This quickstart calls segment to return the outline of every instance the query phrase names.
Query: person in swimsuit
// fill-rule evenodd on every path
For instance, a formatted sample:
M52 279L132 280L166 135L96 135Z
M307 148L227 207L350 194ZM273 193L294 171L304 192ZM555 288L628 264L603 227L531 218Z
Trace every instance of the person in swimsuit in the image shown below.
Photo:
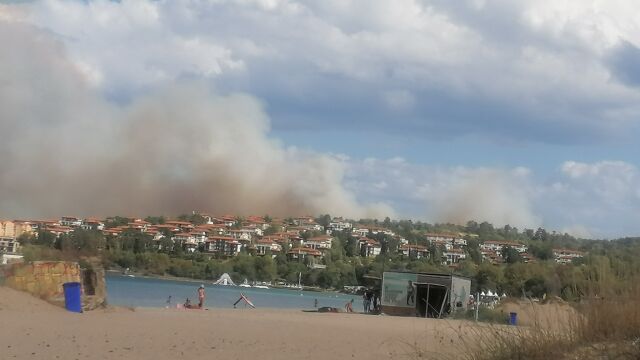
M353 312L353 307L354 299L351 299L350 301L345 304L345 308L346 312L350 313Z
M198 289L198 298L199 300L198 307L201 308L204 306L205 298L205 289L204 285L201 285Z

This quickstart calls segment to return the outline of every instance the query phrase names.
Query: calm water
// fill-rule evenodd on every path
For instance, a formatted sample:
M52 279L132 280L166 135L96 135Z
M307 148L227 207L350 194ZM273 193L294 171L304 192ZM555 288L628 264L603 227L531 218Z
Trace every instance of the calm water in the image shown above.
M206 307L232 308L234 303L240 296L241 291L251 300L257 308L314 309L314 299L318 299L318 306L344 307L345 303L351 299L355 299L354 307L358 305L360 297L328 292L324 293L283 289L265 289L247 288L232 286L221 286L204 283L206 292ZM197 304L197 289L200 283L181 281L126 277L121 275L107 274L106 281L109 304L134 307L165 307L168 296L172 297L172 305L183 303L187 297L192 303ZM243 307L245 302L240 302L237 307Z

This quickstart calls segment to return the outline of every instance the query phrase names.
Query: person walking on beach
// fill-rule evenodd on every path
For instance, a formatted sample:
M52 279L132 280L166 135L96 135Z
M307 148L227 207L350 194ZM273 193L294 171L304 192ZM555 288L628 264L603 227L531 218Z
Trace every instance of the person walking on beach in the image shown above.
M365 293L368 303L367 309L367 313L372 311L373 310L372 305L373 307L373 291L370 290Z
M201 285L198 289L198 296L199 302L198 306L199 308L203 308L205 300L205 289L204 285Z

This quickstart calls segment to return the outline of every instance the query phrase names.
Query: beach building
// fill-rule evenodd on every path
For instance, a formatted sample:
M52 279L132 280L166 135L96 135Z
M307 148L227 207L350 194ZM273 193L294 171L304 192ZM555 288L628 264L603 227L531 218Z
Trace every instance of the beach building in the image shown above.
M389 315L398 315L441 318L450 313L467 310L469 296L471 289L471 280L466 277L450 274L403 272L390 272L383 273L381 306L382 312Z

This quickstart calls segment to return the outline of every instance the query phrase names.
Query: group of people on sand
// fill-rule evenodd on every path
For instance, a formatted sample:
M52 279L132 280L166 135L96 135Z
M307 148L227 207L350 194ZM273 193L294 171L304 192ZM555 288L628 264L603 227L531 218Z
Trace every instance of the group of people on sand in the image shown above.
M379 311L379 306L380 300L378 292L376 292L368 288L363 295L363 305L364 313L377 312Z
M183 308L190 309L202 309L204 306L205 300L206 298L205 287L203 283L197 290L198 301L199 300L197 305L192 304L190 299L187 297L185 301L182 305ZM172 296L169 296L166 302L167 304L167 308L171 307Z
M368 289L363 294L363 313L367 314L368 313L375 313L379 312L380 297L378 293L372 290ZM354 299L351 300L345 304L345 312L354 312L353 307Z

